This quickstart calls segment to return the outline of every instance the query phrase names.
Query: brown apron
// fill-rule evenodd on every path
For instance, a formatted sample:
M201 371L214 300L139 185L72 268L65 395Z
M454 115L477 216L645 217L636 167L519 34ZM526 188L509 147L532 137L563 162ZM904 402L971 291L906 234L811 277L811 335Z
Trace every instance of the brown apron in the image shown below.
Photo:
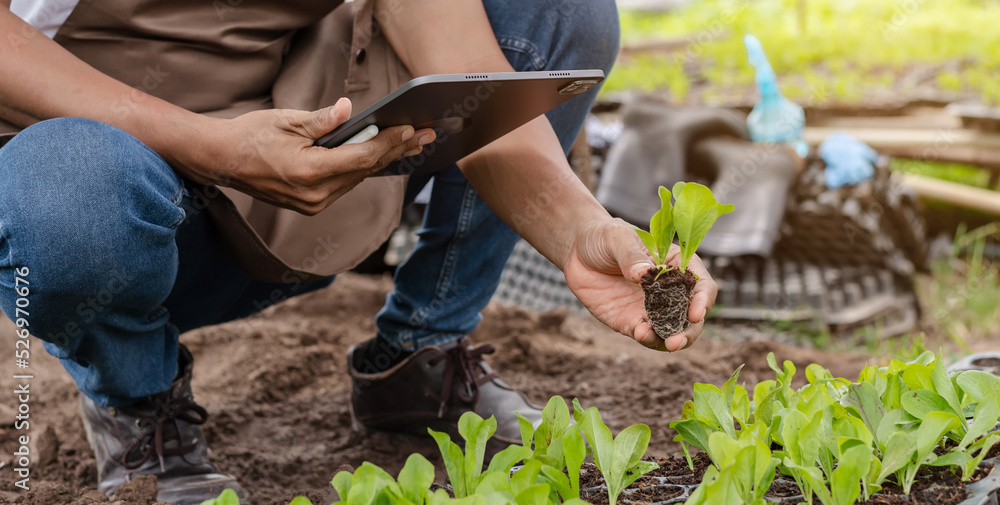
M274 108L314 110L334 103L340 96L350 97L357 112L406 82L410 76L374 23L373 0L358 0L353 2L302 0L82 0L53 39L87 63L115 79L194 112L228 118L255 110ZM204 187L195 192L195 206L205 205L241 266L254 277L269 282L296 282L339 273L357 265L384 242L398 224L406 180L404 176L369 178L313 218L272 206L229 188Z

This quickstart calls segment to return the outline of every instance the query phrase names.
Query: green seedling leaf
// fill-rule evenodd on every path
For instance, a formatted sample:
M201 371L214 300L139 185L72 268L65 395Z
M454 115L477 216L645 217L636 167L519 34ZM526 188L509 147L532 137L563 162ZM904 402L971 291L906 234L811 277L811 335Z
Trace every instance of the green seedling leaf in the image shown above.
M694 398L692 414L693 418L708 425L714 430L725 431L732 439L736 437L731 410L731 395L728 401L725 392L712 384L695 383L693 387L694 391Z
M914 363L909 365L902 371L901 376L907 387L914 390L924 389L933 391L934 385L932 378L932 368L927 365L918 363Z
M353 477L351 473L346 471L339 471L333 478L331 484L337 492L341 502L345 502L349 494L351 485L352 477Z
M909 494L912 485L918 471L921 466L930 462L934 459L933 450L941 441L945 434L964 423L958 416L945 412L935 411L927 414L914 434L916 449L914 456L904 470L904 476L902 484L905 493Z
M833 472L831 479L831 494L835 505L853 505L861 493L861 484L869 472L872 458L871 447L859 441L841 454L838 466Z
M380 481L378 471L379 469L370 463L365 462L355 471L352 477L351 487L346 500L342 500L348 505L368 505L372 504L384 485L380 485Z
M534 435L535 455L546 454L548 448L553 441L561 436L569 424L570 420L569 412L565 402L561 396L553 396L542 411L542 422L536 430Z
M653 236L659 264L664 264L668 254L675 232L673 209L671 205L671 192L661 185L657 190L661 201L661 208L653 217L651 221L651 232Z
M654 259L657 266L664 267L665 263L675 233L673 211L671 203L671 195L668 189L660 185L658 192L661 202L661 207L651 218L648 232L633 226L642 241Z
M578 427L572 429L568 429L564 434L562 438L562 442L567 473L570 481L571 491L568 496L564 495L564 498L578 498L580 490L580 471L583 463L586 457L586 445Z
M841 400L841 405L849 408L857 415L867 428L871 434L876 435L879 426L885 414L885 409L874 385L867 382L863 382L848 386L848 393Z
M703 485L698 487L686 504L709 505L739 505L744 504L735 477L735 468L731 467L721 472L710 466L703 480ZM704 487L705 493L699 495L699 491Z
M957 392L945 366L942 356L938 355L933 363L932 368L931 380L934 387L934 391L944 399L950 408L949 411L964 419L962 412L962 407ZM964 435L964 424L961 430Z
M494 473L509 474L511 468L519 462L527 459L531 457L533 453L531 449L523 446L511 445L497 453L491 460L486 473Z
M581 426L586 437L590 444L593 456L594 463L606 478L611 469L611 463L613 455L614 443L610 429L602 422L599 412L594 406L583 411Z
M802 493L804 498L808 504L812 504L812 498L814 494L819 497L822 503L827 504L832 504L832 497L829 490L825 484L825 479L822 471L818 468L814 466L804 466L796 463L788 458L784 458L782 464L791 475L798 485Z
M543 483L533 485L526 488L517 494L514 501L519 505L546 505L550 492L550 485Z
M877 430L877 438L879 441L879 450L884 453L888 446L887 442L892 435L897 432L908 433L914 431L916 427L916 420L902 409L898 409L888 411L882 420Z
M405 498L411 503L415 505L420 505L425 502L430 487L433 483L435 475L434 466L425 457L420 454L414 453L409 456L399 474L397 480Z
M902 397L909 389L903 381L899 373L893 373L886 376L886 388L885 392L882 396L882 402L887 411L890 411L902 408Z
M510 485L510 477L509 473L491 472L487 472L482 475L474 494L483 496L490 495L498 495L508 502L514 502L514 497ZM492 498L487 502L495 502L497 498Z
M451 440L448 434L428 429L428 433L433 437L438 446L442 456L449 479L452 484L453 492L457 498L468 496L471 490L466 487L466 481L464 458L460 447Z
M910 365L914 364L927 365L931 365L936 358L936 355L931 351L923 351L918 357L906 364Z
M497 425L497 420L492 416L485 420L475 413L470 411L463 414L459 419L458 428L460 434L465 440L465 451L463 464L464 468L463 474L466 481L464 487L467 492L474 490L483 467L487 442L495 432ZM459 498L457 490L455 496Z
M552 466L547 465L543 465L540 472L542 477L547 480L552 490L558 493L559 496L566 497L570 497L573 493L572 486L568 477L563 471Z
M542 467L541 461L533 459L526 462L523 467L516 472L510 479L510 485L512 492L516 495L527 489L536 483Z
M610 473L604 475L609 489L609 503L613 504L617 503L617 498L620 493L628 485L626 475L628 471L633 471L632 480L642 476L635 471L637 465L646 451L651 435L651 431L647 425L638 424L630 426L621 431L614 439Z
M719 204L709 188L700 184L679 182L673 187L673 195L676 201L673 210L673 224L676 230L681 250L681 270L686 271L689 262L700 244L718 217L735 210L735 206Z
M685 419L671 422L668 427L677 430L678 436L673 440L681 442L690 466L693 465L687 451L687 445L692 445L708 453L710 457L714 461L718 461L713 457L709 448L708 439L710 431L706 430L706 426L698 420L692 419Z
M290 505L313 505L311 501L307 498L303 496L298 496L293 498L289 504ZM239 505L238 500L232 503L233 504L225 503L219 505Z
M885 446L882 450L882 459L881 464L882 468L875 480L875 484L882 484L886 478L905 466L913 459L913 455L916 451L914 437L912 433L897 432L885 438Z
M656 247L656 240L652 234L640 228L633 226L634 229L652 256L657 265L661 264L661 260L658 255Z
M965 436L960 442L957 451L962 451L993 428L1000 417L1000 407L997 402L993 397L987 397L979 402L976 408L972 423Z
M833 424L833 434L835 438L849 438L861 440L867 445L872 445L874 441L874 435L860 419L852 416L845 416L836 420Z
M1000 379L992 374L987 372L977 370L961 372L956 378L956 382L965 394L973 400L978 402L988 397L993 397L1000 405Z
M239 498L235 491L227 488L221 492L221 494L216 498L203 501L201 505L239 505Z
M919 390L911 390L904 394L901 401L903 409L909 414L922 421L930 412L945 412L959 417L960 413L954 411L945 399L933 391L925 389Z
M576 423L582 423L584 410L581 405L578 399L574 398L572 402L573 412L573 416Z
M532 448L533 441L535 430L532 422L519 413L514 412L518 420L520 433L523 447Z

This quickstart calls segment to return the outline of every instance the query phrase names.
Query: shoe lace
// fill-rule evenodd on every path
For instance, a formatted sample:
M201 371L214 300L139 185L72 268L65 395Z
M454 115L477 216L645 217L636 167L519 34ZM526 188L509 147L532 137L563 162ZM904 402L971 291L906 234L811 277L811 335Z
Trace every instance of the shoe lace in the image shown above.
M464 342L461 342L441 355L431 359L428 363L433 366L442 360L446 360L442 390L440 395L441 401L438 414L439 419L443 417L449 401L457 378L461 387L457 388L457 397L467 403L475 403L478 399L480 386L498 376L495 372L486 373L486 369L481 366L483 355L495 353L495 348L491 343L473 347Z
M138 422L148 428L130 444L122 454L121 464L126 470L138 470L155 454L159 461L161 471L166 473L165 457L186 454L197 447L197 441L187 445L179 445L175 447L165 447L164 442L175 438L179 444L183 442L177 421L184 421L197 425L204 424L208 418L208 413L204 408L198 405L188 395L178 394L179 382L168 391L150 398L154 408L151 415L139 417ZM141 459L130 461L129 456L138 448ZM166 433L168 428L172 433Z

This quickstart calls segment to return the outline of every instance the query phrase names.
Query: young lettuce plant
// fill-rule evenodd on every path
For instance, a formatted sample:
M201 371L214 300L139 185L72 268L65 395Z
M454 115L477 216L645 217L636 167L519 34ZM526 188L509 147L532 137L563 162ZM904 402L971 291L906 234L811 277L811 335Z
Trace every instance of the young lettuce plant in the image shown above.
M637 233L654 259L656 265L646 273L642 280L645 297L645 307L651 323L658 335L665 337L679 333L685 329L689 323L687 316L692 293L697 277L687 269L698 247L718 217L734 210L735 206L719 204L708 187L695 183L677 182L671 192L661 185L658 189L662 207L651 217L649 233L637 228ZM676 233L680 249L680 268L676 269L666 264L670 247ZM672 195L676 202L671 204Z
M578 401L574 401L574 414L592 448L594 463L602 474L608 487L609 505L616 505L619 494L637 479L659 467L657 463L641 460L645 453L652 433L647 425L639 424L630 426L621 431L616 437L612 437L611 430L602 422L599 411L594 407L583 410Z

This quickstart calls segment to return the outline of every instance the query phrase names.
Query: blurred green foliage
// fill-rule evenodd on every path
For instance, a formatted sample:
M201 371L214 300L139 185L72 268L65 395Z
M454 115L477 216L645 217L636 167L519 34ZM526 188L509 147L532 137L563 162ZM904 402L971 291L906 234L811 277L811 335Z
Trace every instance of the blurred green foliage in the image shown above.
M655 14L621 11L622 43L693 36L695 42L674 53L640 55L621 60L604 87L605 91L669 89L674 100L683 101L694 83L707 85L706 98L753 92L753 73L747 62L741 36L751 32L760 39L788 97L803 104L860 101L875 89L901 94L928 83L941 90L970 92L980 95L985 103L1000 104L1000 31L995 27L1000 15L1000 2L993 0L696 0L691 5L672 13Z
M890 170L921 175L981 188L994 189L989 187L990 171L974 166L952 163L934 162L897 158L893 158L890 164Z

